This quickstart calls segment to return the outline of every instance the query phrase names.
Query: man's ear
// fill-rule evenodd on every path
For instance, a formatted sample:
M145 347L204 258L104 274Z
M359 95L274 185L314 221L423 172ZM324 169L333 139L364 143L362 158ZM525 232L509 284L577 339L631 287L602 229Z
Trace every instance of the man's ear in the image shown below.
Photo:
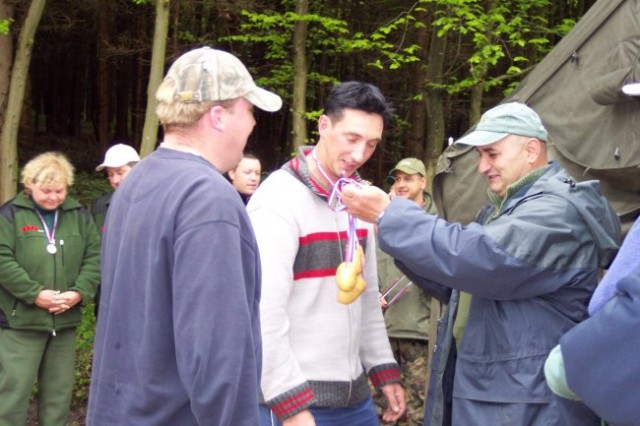
M427 181L426 177L420 175L421 183L421 189L424 191L426 188Z
M323 137L326 132L326 131L330 129L332 124L331 120L328 116L324 115L321 115L318 120L318 131L320 136Z
M211 108L208 112L208 117L210 124L215 130L222 131L224 130L224 115L225 109L221 106L218 105Z
M527 154L527 159L530 164L536 163L539 159L541 155L542 149L541 143L545 143L535 138L531 138L526 141L525 147Z

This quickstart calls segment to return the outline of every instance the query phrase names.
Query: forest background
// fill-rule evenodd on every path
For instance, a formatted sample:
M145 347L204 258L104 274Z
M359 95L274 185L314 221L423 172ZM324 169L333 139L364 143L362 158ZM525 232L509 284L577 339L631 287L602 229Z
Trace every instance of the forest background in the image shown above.
M415 156L424 160L432 176L437 159L451 138L459 138L487 108L499 103L559 41L596 0L156 0L0 0L0 204L16 193L19 167L38 153L56 149L68 155L79 172L75 193L86 205L107 188L104 177L93 171L109 146L120 141L132 145L144 155L154 150L162 135L154 116L154 93L168 65L184 51L204 44L235 53L247 66L259 84L281 94L285 107L275 115L256 111L258 123L246 148L261 159L265 173L276 169L302 145L316 142L315 124L330 88L339 81L360 80L377 84L396 109L395 123L368 163L360 170L363 177L380 186L391 167L402 157ZM92 318L88 318L79 341L80 358L76 404L84 404L91 354Z

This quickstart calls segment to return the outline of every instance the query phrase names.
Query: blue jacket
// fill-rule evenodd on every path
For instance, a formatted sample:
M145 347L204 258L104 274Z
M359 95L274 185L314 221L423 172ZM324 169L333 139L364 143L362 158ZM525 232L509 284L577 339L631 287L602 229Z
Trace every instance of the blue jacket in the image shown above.
M618 256L600 284L607 294L606 286L610 285L615 296L594 312L593 316L572 329L559 340L568 384L578 397L611 425L623 426L638 425L640 421L640 405L638 401L640 394L640 363L638 355L640 351L640 267L638 260L638 244L640 240L640 217L627 236Z
M593 316L568 332L560 341L568 385L582 400L612 426L627 426L638 425L640 421L640 405L638 401L640 393L640 364L638 355L640 351L640 276L640 269L619 281L618 285L618 294Z
M543 367L547 354L558 342L561 335L586 317L586 306L597 282L598 268L608 265L618 247L620 225L615 213L600 193L598 183L594 181L578 183L569 178L561 168L552 163L540 177L523 187L505 201L498 210L491 204L479 216L481 223L463 227L424 213L419 207L396 198L387 209L379 225L380 247L395 258L399 267L414 278L414 282L441 299L447 300L452 288L473 294L468 321L455 366L452 416L454 425L495 424L484 403L523 403L532 405L526 418L516 418L514 424L581 425L598 424L596 417L582 405L554 396L545 385ZM442 382L449 349L453 347L451 332L458 294L454 295L439 331L437 350L434 356L425 425L441 425L446 414Z
M108 211L102 243L102 292L97 326L87 423L93 426L119 425L160 426L222 425L255 426L258 422L259 386L262 356L259 311L261 269L257 245L246 211L235 190L208 161L193 154L160 148L139 163L115 193Z

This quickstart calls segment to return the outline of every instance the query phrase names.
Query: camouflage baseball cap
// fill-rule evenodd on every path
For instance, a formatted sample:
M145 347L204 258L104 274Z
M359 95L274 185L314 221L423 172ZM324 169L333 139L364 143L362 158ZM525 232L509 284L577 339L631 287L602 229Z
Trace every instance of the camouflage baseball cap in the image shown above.
M278 111L282 105L282 99L276 94L261 88L256 85L248 70L238 58L230 53L208 47L202 47L190 51L182 55L171 65L164 80L173 79L176 84L175 101L185 103L201 103L211 101L223 101L243 97L260 109L267 111Z
M502 104L490 109L484 113L473 131L455 142L455 146L484 146L492 144L511 134L534 138L543 141L547 141L548 137L547 131L543 125L540 118L536 112L525 104L517 102L511 102Z

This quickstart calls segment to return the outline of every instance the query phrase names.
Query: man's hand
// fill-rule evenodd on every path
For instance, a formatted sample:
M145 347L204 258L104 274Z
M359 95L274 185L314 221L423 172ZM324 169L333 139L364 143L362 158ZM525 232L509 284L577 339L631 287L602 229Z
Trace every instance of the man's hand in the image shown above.
M406 409L405 394L404 389L398 384L389 384L382 387L381 389L387 400L387 407L383 413L382 420L385 422L395 422L403 415Z
M366 222L375 223L377 218L390 202L390 196L379 188L372 186L365 186L359 187L352 184L344 186L341 193L341 201L346 206L349 213Z
M304 410L291 417L287 419L282 422L283 426L315 426L316 424L313 416L309 410Z
M379 299L381 308L383 312L385 312L388 306L388 303L386 299L380 291L379 294Z

